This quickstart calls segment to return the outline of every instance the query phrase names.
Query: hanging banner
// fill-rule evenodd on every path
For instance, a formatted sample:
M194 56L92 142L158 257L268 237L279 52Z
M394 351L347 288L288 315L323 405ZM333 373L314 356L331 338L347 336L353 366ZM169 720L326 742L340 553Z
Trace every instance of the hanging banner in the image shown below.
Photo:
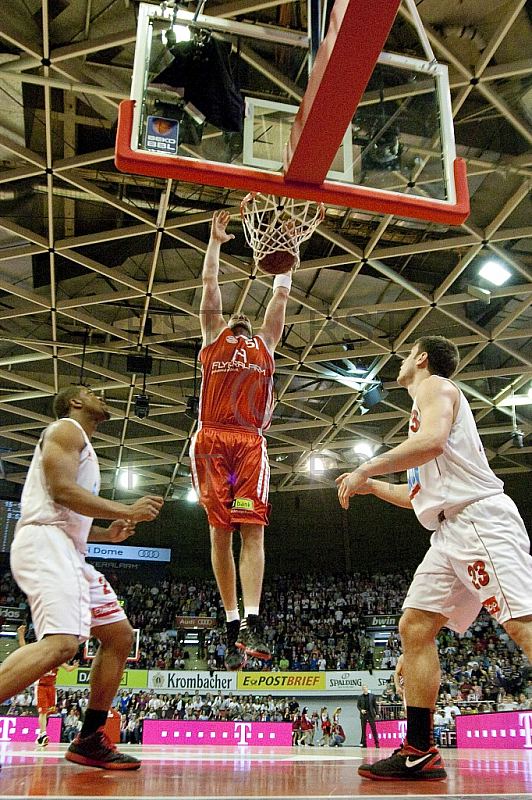
M401 614L391 614L389 615L379 614L367 615L362 618L362 626L367 630L378 630L382 629L386 630L391 629L396 630L398 627Z
M171 548L143 547L126 546L119 544L99 544L89 543L87 546L86 558L138 561L161 562L171 562Z
M176 616L176 627L184 629L208 629L215 628L217 624L217 618L197 616Z
M6 606L2 605L0 608L0 619L2 619L2 624L14 624L19 625L25 623L28 615L27 609L22 609L18 607Z

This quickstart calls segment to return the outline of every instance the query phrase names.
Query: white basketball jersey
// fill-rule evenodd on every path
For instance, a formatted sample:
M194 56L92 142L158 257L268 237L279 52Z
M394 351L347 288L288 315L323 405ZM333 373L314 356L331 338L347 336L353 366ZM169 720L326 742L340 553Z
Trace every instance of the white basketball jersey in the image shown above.
M438 525L438 516L440 512L466 505L486 497L502 493L504 484L493 472L489 466L471 409L463 393L459 390L459 408L442 455L421 466L408 470L408 480L412 505L419 520L424 527L434 531ZM413 404L409 427L409 436L415 436L421 425L421 415L415 397ZM447 380L438 376L430 376L431 379Z
M16 527L16 533L23 525L54 525L61 528L73 541L77 550L85 554L88 537L94 518L84 516L54 502L46 484L42 460L42 441L47 429L42 433L29 468L21 498L21 515ZM100 488L100 472L96 454L83 428L76 420L66 417L63 419L77 426L83 434L85 446L80 453L78 472L76 480L79 485L93 494L98 496Z

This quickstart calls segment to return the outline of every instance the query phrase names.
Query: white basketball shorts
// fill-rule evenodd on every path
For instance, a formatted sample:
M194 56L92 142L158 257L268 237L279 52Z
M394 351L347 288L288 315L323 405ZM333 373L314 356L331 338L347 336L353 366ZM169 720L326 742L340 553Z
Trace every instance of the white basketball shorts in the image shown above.
M89 638L91 630L96 627L126 619L126 615L118 602L115 592L105 579L76 549L72 540L59 527L46 525L25 525L18 530L11 547L11 570L18 585L28 598L37 640L48 634L75 634L80 642Z
M434 612L448 617L447 627L463 634L473 622L482 606L501 624L509 620L532 614L532 561L529 538L523 522L513 501L504 493L473 502L455 516L444 520L432 535L430 547L415 574L402 608L412 608Z

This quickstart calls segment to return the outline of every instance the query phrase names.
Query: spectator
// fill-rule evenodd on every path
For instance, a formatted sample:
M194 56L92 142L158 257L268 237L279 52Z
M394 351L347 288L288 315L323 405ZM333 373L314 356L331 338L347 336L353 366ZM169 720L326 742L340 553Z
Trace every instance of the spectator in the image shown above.
M333 722L331 729L331 736L330 747L338 746L341 747L346 740L345 733L340 723L341 722Z
M362 685L362 695L358 696L357 705L359 710L362 729L361 736L361 747L367 747L366 730L367 724L369 724L373 735L376 749L380 747L376 726L377 712L377 705L375 697L369 690L366 685Z

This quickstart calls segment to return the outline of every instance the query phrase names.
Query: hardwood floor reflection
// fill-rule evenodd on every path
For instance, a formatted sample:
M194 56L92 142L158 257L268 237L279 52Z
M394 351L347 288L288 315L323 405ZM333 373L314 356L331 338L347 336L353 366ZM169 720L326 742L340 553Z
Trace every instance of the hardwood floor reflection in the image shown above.
M64 760L65 745L50 745L45 751L19 744L0 744L0 800L26 797L67 798L146 798L157 800L194 798L194 800L255 798L296 799L374 797L414 797L418 796L484 798L524 795L532 796L532 754L526 751L504 750L442 750L448 776L446 781L423 783L376 782L360 778L356 770L362 761L379 758L378 752L346 747L341 749L267 748L147 747L123 748L143 759L141 770L121 773L77 766Z

